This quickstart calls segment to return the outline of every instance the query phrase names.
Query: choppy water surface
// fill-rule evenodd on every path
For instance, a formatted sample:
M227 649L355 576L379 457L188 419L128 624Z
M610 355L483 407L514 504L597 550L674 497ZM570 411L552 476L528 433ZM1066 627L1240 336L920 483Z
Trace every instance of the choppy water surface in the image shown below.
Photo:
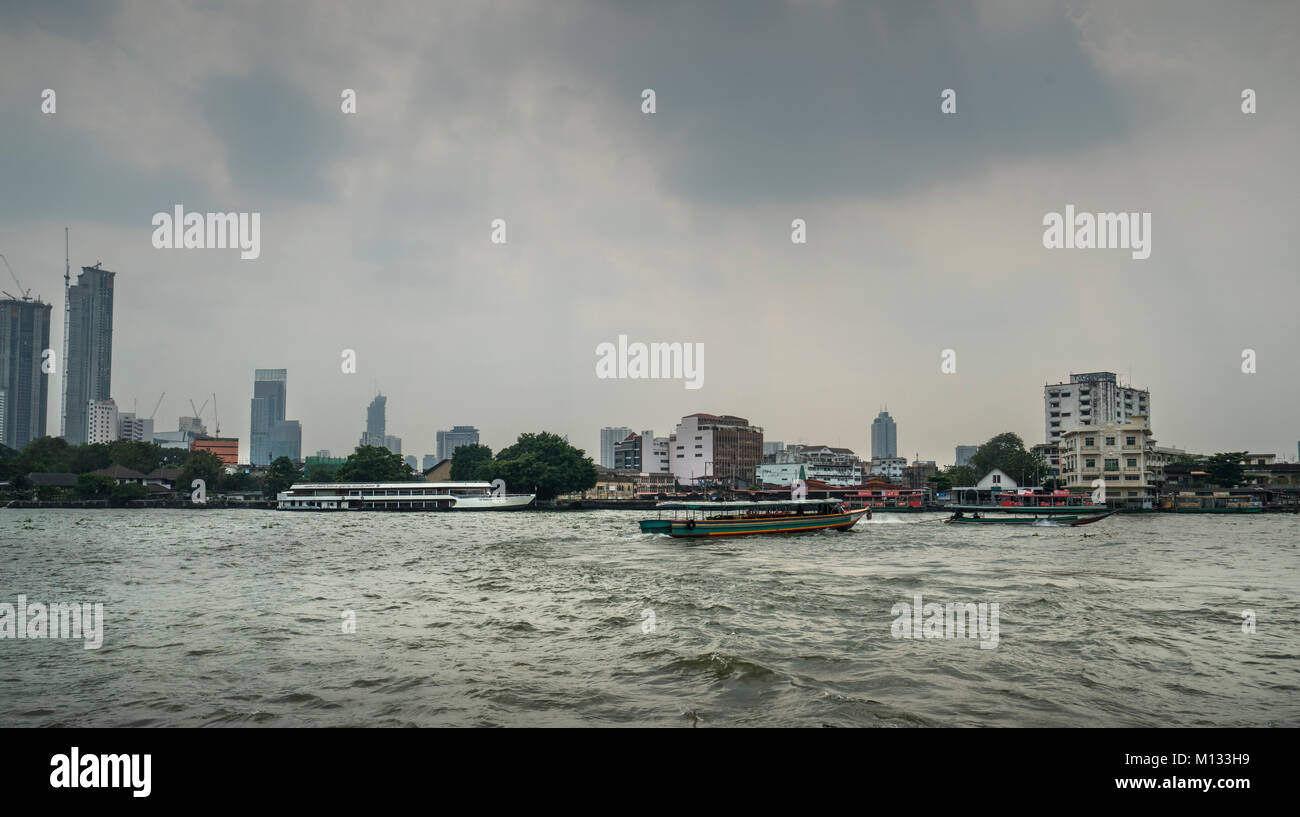
M1292 516L1122 516L1084 528L1011 529L945 526L937 515L880 517L851 531L692 544L637 533L638 512L429 514L30 510L0 510L0 600L104 602L104 645L92 651L73 641L0 639L0 725L359 725L943 726L948 725L1300 725L1300 520ZM920 593L926 602L998 603L999 639L995 649L980 649L978 640L894 639L892 607ZM1257 633L1242 633L1242 610L1255 611ZM345 609L356 614L356 634L341 633ZM654 611L654 632L643 632L645 610Z

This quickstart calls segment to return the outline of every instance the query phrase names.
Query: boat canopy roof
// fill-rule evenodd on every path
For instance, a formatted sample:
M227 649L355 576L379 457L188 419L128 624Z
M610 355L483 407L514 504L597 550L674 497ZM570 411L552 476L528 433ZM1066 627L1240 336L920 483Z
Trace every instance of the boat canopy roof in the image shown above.
M807 500L768 501L732 501L702 502L660 502L655 507L660 509L707 510L771 509L809 507L820 506L839 503L838 499L809 499Z
M983 513L1008 513L1041 515L1062 514L1077 514L1083 511L1094 511L1101 512L1107 510L1107 506L1087 504L1065 505L973 505L949 504L943 506L944 510Z

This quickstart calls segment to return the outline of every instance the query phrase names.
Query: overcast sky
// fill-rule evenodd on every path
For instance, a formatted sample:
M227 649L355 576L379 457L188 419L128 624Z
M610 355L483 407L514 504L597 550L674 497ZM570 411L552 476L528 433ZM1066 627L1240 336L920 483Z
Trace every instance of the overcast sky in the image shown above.
M165 390L155 427L164 431L215 391L223 435L239 435L246 460L254 368L288 368L288 417L303 422L303 454L355 446L376 386L388 396L388 429L416 456L433 451L435 430L472 423L495 451L524 431L555 430L597 458L599 427L620 424L667 435L684 413L742 414L778 440L846 446L869 455L869 423L884 403L898 422L899 453L951 464L955 446L1014 430L1031 443L1043 441L1042 386L1081 371L1112 370L1151 392L1155 438L1197 452L1246 449L1295 457L1300 431L1300 361L1297 354L1296 135L1300 130L1300 8L1293 3L1147 3L547 2L46 3L0 3L0 247L25 285L54 305L53 346L62 348L63 226L70 226L73 268L98 262L117 272L112 397L146 415ZM155 250L151 218L180 204L188 211L261 212L261 258L241 261L238 250ZM1043 215L1065 209L1151 212L1152 254L1043 248ZM624 333L633 341L704 342L704 382L597 380L595 347ZM50 433L58 434L59 381L50 388ZM792 219L807 221L807 244L791 243ZM940 113L942 89L956 90L956 114ZM506 220L508 244L490 243L495 218ZM356 350L357 374L340 372L342 350ZM957 373L941 374L941 350L955 350ZM356 89L357 113L341 112L342 89ZM1257 373L1241 373L1242 349L1256 350ZM1257 92L1257 114L1241 113L1244 88ZM41 113L43 89L56 90L57 112ZM641 112L645 88L656 90L656 113Z

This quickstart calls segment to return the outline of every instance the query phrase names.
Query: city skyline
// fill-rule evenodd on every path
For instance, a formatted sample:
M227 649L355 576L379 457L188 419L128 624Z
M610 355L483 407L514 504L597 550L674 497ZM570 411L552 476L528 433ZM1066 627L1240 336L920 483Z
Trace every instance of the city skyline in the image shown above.
M25 70L0 79L0 104L13 128L0 167L16 194L1 204L0 247L34 293L53 305L51 346L62 351L63 226L70 225L73 266L102 262L116 272L112 397L121 409L168 394L155 419L160 432L189 410L185 396L216 393L224 407L250 399L246 372L269 360L294 371L304 449L352 450L357 412L378 380L394 398L390 423L415 450L433 449L437 430L471 419L494 451L528 431L553 430L597 458L600 427L661 428L694 411L743 414L776 439L868 450L870 413L886 399L903 426L907 455L948 463L955 447L1013 430L1030 445L1043 441L1042 389L1076 372L1115 371L1153 393L1157 444L1192 450L1296 451L1300 363L1290 351L1298 284L1283 241L1297 167L1270 158L1288 154L1300 117L1288 86L1298 64L1283 27L1227 10L1083 3L1077 15L1053 9L957 8L943 27L920 11L777 3L733 7L756 26L737 32L673 9L654 21L617 7L574 29L538 9L509 8L505 34L484 48L479 18L466 10L429 27L349 9L330 19L176 6L160 12L111 3L73 21L43 7L0 9L0 48ZM671 381L597 379L596 345L619 336L704 343L709 374L697 392ZM1136 209L1152 213L1151 256L1045 249L1042 217L1072 205L1095 211ZM237 250L154 250L151 216L176 207L262 213L260 257L245 261ZM278 46L300 23L328 57L308 59ZM250 419L233 410L222 427L251 456ZM798 371L815 389L773 388L773 372ZM623 42L618 61L576 46L587 42ZM443 343L429 343L422 314L442 303L437 331ZM845 47L819 50L789 40L792 29ZM1182 45L1210 36L1222 47L1189 59ZM46 433L58 433L65 401L49 398ZM956 88L957 113L943 119L939 92ZM803 99L800 117L771 117L772 107ZM1259 113L1241 113L1242 88L1259 92ZM341 89L357 90L357 114L339 111ZM807 244L790 242L792 219L807 221ZM41 90L58 91L57 113L41 112ZM659 92L654 115L640 111L644 88ZM508 243L491 244L490 224L508 223ZM1145 58L1130 57L1126 37L1142 39ZM1242 373L1244 351L1258 354L1257 372ZM355 352L355 374L341 370L344 351ZM942 373L945 349L955 351L955 372Z

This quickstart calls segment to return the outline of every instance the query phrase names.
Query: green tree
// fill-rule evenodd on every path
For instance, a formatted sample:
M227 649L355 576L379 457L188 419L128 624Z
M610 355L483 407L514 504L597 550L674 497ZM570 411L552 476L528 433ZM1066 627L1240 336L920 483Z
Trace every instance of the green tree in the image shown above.
M40 472L69 473L72 456L71 448L64 439L46 436L30 441L20 454L19 460L22 473Z
M109 493L108 504L112 507L128 507L132 500L148 498L148 491L145 486L139 483L132 482L115 485Z
M1244 481L1244 470L1242 464L1247 452L1226 452L1215 454L1207 459L1204 464L1204 469L1207 474L1207 478L1212 484L1222 488L1235 488Z
M237 471L222 476L219 487L221 491L226 492L248 491L259 490L264 481L246 471Z
M939 493L945 493L953 487L953 482L950 474L947 470L939 471L929 477L927 481L934 492Z
M206 450L196 450L190 452L185 460L176 484L177 494L183 494L190 491L194 479L203 479L208 493L216 491L224 474L224 464L218 456Z
M298 481L301 475L287 456L282 456L277 458L272 462L265 479L263 491L266 497L273 499L281 492L288 489L294 482Z
M80 474L106 468L113 463L109 451L109 444L98 443L70 448L69 469L71 473Z
M1012 432L1005 432L992 438L980 447L970 460L970 465L976 475L976 481L995 468L1000 469L1021 485L1028 485L1038 481L1046 473L1047 465L1042 457L1025 449L1022 439Z
M949 487L971 487L977 483L981 475L977 475L974 469L968 465L961 466L952 466L940 472L946 476L950 484Z
M521 434L514 445L501 450L490 464L484 466L481 472L483 480L503 479L508 487L519 490L530 490L535 488L539 499L548 500L559 494L586 490L595 486L597 477L596 466L583 450L573 447L560 436L547 432Z
M449 477L454 481L474 481L481 480L483 469L492 459L492 451L488 446L477 444L458 446L453 454Z
M148 474L157 468L161 452L159 447L150 442L127 440L118 440L108 445L108 453L113 463L132 469L144 474Z
M84 473L78 476L75 491L78 497L84 499L102 499L108 497L117 485L116 480L109 476L101 474Z
M357 447L338 470L335 481L342 482L394 482L415 481L415 476L400 456L383 447L362 445Z

